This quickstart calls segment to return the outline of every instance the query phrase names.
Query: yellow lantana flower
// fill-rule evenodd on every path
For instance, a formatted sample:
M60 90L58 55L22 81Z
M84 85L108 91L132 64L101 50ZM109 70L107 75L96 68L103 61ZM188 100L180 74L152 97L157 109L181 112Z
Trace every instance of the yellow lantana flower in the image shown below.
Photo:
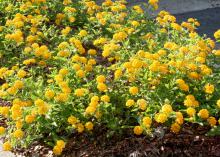
M134 132L134 134L139 135L141 135L143 132L143 128L140 126L135 126L133 130Z
M209 84L206 84L204 88L206 89L204 89L207 94L212 94L213 93L215 89L214 85L207 83Z

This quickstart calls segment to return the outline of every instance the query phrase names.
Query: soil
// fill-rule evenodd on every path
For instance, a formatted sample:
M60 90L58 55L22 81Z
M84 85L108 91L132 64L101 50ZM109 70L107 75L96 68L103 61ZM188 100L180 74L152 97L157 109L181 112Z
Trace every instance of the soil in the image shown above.
M63 156L66 157L94 157L96 156L103 157L160 157L183 156L192 157L199 156L204 157L211 156L216 157L220 156L220 136L208 137L204 135L210 128L208 127L201 127L198 125L188 125L188 124L183 127L181 134L174 134L168 131L166 128L158 127L153 137L141 136L136 136L132 134L131 130L126 133L128 134L121 137L114 136L109 139L105 137L105 133L101 132L95 139L91 140L91 138L85 136L75 137L70 140L67 146Z
M129 131L122 138L116 135L111 137L112 138L107 138L104 129L102 132L99 128L100 133L96 132L96 136L92 138L93 137L84 134L78 135L73 136L69 141L63 153L62 157L173 157L177 156L182 157L220 157L220 136L208 137L203 134L210 128L196 126L186 125L180 134L174 134L166 130L161 137L161 133L155 136L150 138L146 136L135 136ZM51 149L39 143L35 143L28 149L19 149L15 150L15 153L28 157L36 156L45 157L53 157ZM158 132L163 132L164 128L159 127Z

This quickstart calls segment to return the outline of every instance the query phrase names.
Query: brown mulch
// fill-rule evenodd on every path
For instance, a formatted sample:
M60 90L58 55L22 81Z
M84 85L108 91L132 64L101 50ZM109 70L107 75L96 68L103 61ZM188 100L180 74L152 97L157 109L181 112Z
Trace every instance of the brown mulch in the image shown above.
M174 134L170 132L165 128L158 127L153 137L141 136L134 136L131 131L122 137L115 135L109 138L106 137L106 129L100 129L95 130L97 136L95 137L91 135L79 134L72 137L69 141L63 153L62 157L176 157L174 156L183 157L220 157L220 136L210 137L205 136L204 133L210 129L207 127L199 127L199 125L195 125L192 127L189 125L185 125L180 134ZM16 149L15 152L20 155L31 157L34 155L39 155L42 157L51 157L52 155L51 149L42 144L36 142L28 149Z
M174 134L170 132L165 128L158 126L155 132L152 137L142 136L137 136L133 135L132 130L129 130L122 136L117 135L116 133L110 137L106 138L107 129L103 128L94 130L96 136L91 135L80 134L72 136L67 144L62 156L65 157L176 157L174 156L183 157L220 157L220 136L209 137L205 135L210 128L197 125L193 124L185 124L180 134ZM16 148L13 152L17 155L28 157L36 156L43 157L53 157L52 153L51 148L39 142L35 142L27 149ZM10 106L10 103L4 101L0 99L0 106ZM1 117L0 122L0 126L6 126L6 120Z
M220 156L220 136L210 137L205 136L203 131L207 131L209 128L195 126L195 128L191 128L191 133L188 129L189 126L183 126L186 128L179 134L174 134L168 131L164 132L165 128L158 127L156 132L153 137L150 138L145 136L140 136L142 137L135 136L131 133L124 137L113 137L109 139L103 136L106 134L104 133L91 141L91 138L85 139L85 135L79 142L79 137L75 137L70 140L67 146L63 156L66 157L97 157L95 156L104 157L165 157L170 157L174 156L185 157L198 157L196 156L205 157L216 157ZM196 131L203 129L200 133L195 134L195 130Z

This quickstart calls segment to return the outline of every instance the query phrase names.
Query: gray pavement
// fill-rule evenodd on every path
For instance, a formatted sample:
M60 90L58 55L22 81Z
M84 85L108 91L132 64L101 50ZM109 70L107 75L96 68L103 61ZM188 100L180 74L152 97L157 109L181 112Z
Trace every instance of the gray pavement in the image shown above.
M166 10L173 14L177 14L189 12L203 10L209 8L211 8L220 7L220 0L159 0L159 7L158 11L162 10ZM148 2L148 0L127 0L129 6L137 5L140 4ZM105 0L96 0L99 4Z
M162 10L166 10L173 14L177 14L189 12L196 11L205 10L203 9L211 8L220 7L220 0L159 0L159 7L158 11ZM140 4L144 2L146 2L149 0L127 0L131 3L128 4L131 5L131 6L136 4Z
M205 10L190 12L179 14L176 15L177 21L180 22L184 21L191 17L198 19L201 25L197 30L200 35L206 34L208 36L206 37L214 38L213 36L214 32L220 29L220 7L216 8L206 9Z

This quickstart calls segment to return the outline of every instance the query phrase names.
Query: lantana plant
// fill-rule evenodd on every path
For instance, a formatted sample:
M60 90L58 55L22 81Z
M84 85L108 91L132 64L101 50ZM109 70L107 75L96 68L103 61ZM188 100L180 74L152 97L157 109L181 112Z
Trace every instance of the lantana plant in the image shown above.
M85 0L80 1L74 0L5 0L0 2L0 99L11 102L11 106L0 107L0 114L7 119L7 128L0 127L0 133L5 137L4 150L10 150L17 147L26 147L34 141L42 139L53 147L54 155L61 155L70 134L90 134L95 127L104 127L111 132L120 133L132 128L135 135L149 135L153 133L157 125L167 126L175 134L180 132L184 123L194 124L209 125L214 129L219 128L220 94L220 75L215 65L220 58L220 50L215 50L215 41L197 34L196 30L200 24L194 17L180 24L176 22L176 18L168 12L163 10L154 18L143 10L148 9L153 10L158 8L158 0L150 0L144 7L136 6L128 8L125 0L118 0L114 2L110 0L106 0L99 5L95 1ZM220 41L220 33L218 30L214 35L216 39Z

